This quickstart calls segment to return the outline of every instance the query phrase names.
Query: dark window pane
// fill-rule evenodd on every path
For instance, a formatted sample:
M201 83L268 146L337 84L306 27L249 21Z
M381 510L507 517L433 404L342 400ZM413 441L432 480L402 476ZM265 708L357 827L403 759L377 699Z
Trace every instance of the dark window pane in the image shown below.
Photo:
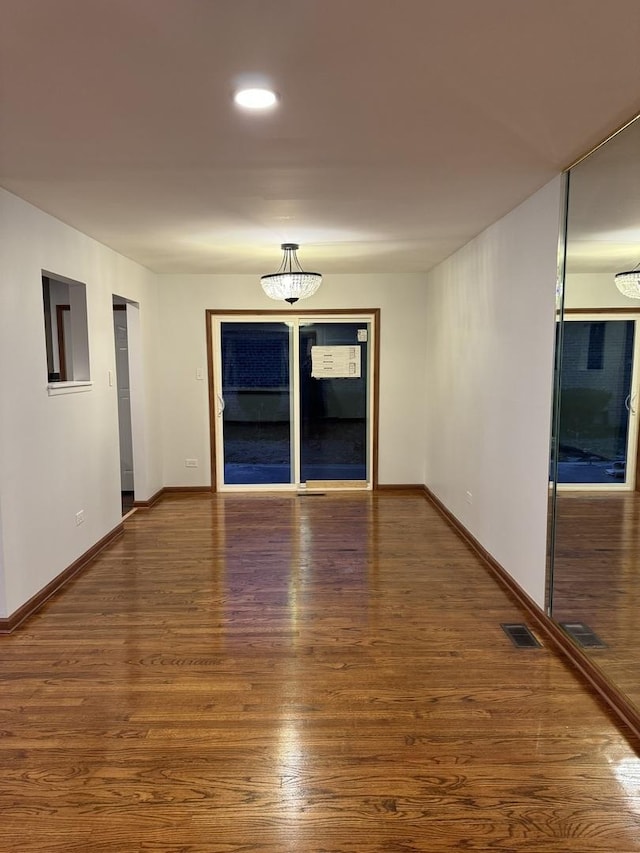
M224 480L226 484L242 484L247 485L288 483L292 481L291 458L290 392L289 387L290 359L289 329L285 323L248 323L223 323L221 328L224 456Z
M559 428L558 479L560 483L624 483L626 478L627 448L633 353L634 322L629 320L591 321L565 321L563 333Z
M319 322L302 326L300 330L300 383L301 441L301 481L316 480L367 480L368 449L367 444L367 353L368 343L363 332L368 330L368 324ZM314 347L339 347L360 348L360 375L342 378L318 378L313 376L312 356ZM358 340L360 330L362 340Z

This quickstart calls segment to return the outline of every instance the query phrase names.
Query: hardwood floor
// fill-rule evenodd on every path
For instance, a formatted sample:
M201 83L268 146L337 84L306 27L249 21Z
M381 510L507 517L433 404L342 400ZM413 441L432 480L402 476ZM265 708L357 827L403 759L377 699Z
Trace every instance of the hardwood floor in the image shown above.
M640 707L640 559L640 492L599 493L561 492L558 498L553 610L556 621L583 621L606 643L606 648L587 650L589 654L602 670Z
M499 623L521 621L523 616L428 502L418 495L388 493L321 496L177 495L126 519L126 533L81 576L13 634L0 638L0 851L112 853L411 853L415 851L640 851L640 759L600 706L551 649L518 650L505 637Z

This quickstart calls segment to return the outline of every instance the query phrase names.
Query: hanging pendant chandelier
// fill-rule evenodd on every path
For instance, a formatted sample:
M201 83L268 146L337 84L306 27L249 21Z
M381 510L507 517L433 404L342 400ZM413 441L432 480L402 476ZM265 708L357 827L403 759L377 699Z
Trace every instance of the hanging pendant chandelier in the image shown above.
M640 299L640 273L640 262L633 270L620 272L615 275L615 282L619 291L626 297Z
M284 243L280 245L284 253L281 264L277 272L261 276L261 285L265 293L274 300L284 300L291 304L297 301L311 296L317 291L322 281L321 273L304 271L298 261L296 252L300 245L293 243Z

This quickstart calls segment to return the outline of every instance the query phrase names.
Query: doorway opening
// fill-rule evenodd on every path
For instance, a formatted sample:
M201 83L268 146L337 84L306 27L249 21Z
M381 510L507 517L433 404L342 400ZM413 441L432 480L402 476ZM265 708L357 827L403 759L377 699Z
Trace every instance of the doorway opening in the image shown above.
M122 516L130 512L134 504L134 482L133 437L131 410L131 390L129 360L129 341L127 311L127 301L121 297L113 296L113 315L118 413L121 494Z
M217 490L274 489L303 490L308 487L370 489L375 485L377 463L377 400L379 309L362 311L304 312L207 312L211 414L212 480Z

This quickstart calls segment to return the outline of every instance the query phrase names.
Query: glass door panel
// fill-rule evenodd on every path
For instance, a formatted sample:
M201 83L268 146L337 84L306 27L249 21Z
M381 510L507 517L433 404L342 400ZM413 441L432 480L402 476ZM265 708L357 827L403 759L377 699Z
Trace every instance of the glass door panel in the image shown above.
M321 480L366 482L369 478L369 442L368 438L369 406L368 380L370 323L362 321L344 322L300 322L299 336L300 360L300 482Z
M562 484L587 484L593 486L626 486L635 473L635 449L630 452L635 440L631 427L635 404L635 396L632 386L633 375L635 320L574 319L565 317L562 344L562 362L559 419L558 482Z
M223 483L235 485L282 484L292 483L291 414L291 329L285 322L221 322L220 324L221 372L221 393L217 395L218 417L222 419L222 434L220 443L222 451Z
M375 315L319 316L284 314L271 315L268 319L251 314L243 318L222 314L212 320L212 389L215 417L212 433L212 449L215 461L215 481L220 489L294 489L311 481L322 481L329 488L372 488L375 450L372 383L375 325Z

